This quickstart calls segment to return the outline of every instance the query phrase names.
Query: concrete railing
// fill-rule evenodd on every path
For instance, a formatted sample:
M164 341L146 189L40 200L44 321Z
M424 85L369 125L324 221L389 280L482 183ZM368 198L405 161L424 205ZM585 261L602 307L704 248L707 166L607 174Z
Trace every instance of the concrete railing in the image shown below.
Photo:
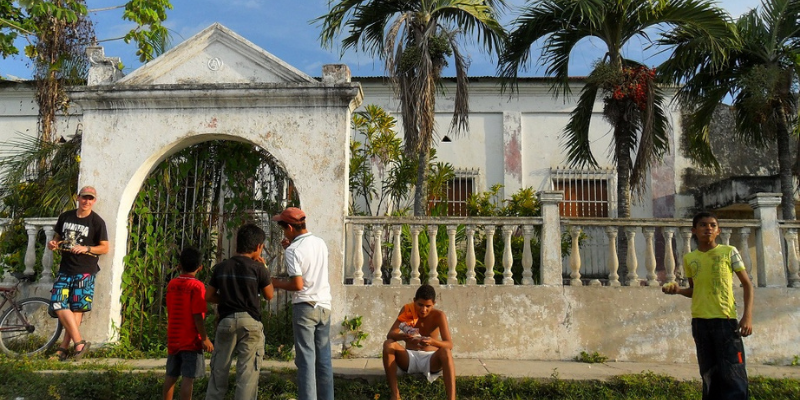
M562 285L562 272L566 272L568 285L585 286L582 269L586 260L582 257L585 231L604 232L604 254L600 257L605 279L591 279L588 284L594 286L659 286L667 282L685 283L682 263L683 255L692 251L691 219L561 219L558 215L558 204L562 198L560 192L542 192L540 196L543 217L533 218L483 217L443 218L347 217L347 251L345 271L346 283L354 285L392 286L415 285L425 282L434 285ZM761 287L800 287L800 258L798 240L799 222L782 222L777 219L777 207L780 202L780 194L760 193L750 197L749 203L755 212L755 220L720 220L721 233L717 243L733 245L739 249L754 284ZM562 232L566 233L571 250L562 270ZM617 249L623 249L628 274L622 278L617 274L621 263ZM511 271L515 259L521 267L521 274ZM476 272L476 254L483 254L482 263ZM510 245L515 237L523 240L522 247ZM427 276L420 276L420 266L427 266ZM495 243L499 239L503 251L495 252ZM495 279L495 270L500 272L502 279ZM447 278L438 276L445 269ZM538 252L538 261L531 258ZM447 265L440 265L443 258Z

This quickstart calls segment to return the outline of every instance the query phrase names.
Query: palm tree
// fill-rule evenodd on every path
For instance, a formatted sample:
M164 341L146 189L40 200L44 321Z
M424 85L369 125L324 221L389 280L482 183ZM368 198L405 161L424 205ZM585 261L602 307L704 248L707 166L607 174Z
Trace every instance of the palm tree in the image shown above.
M675 80L687 80L676 97L685 108L692 111L687 115L687 128L693 150L691 154L694 160L705 166L718 166L708 144L710 123L713 112L726 96L732 96L736 130L732 138L757 147L770 142L777 143L782 202L782 217L787 220L795 219L792 149L792 133L796 129L798 70L800 66L800 0L763 0L760 9L755 9L741 16L734 26L742 43L720 56L720 49L711 48L695 38L692 30L677 30L665 37L665 42L676 45L676 58L666 63L663 70ZM697 67L690 70L681 67L687 63Z
M713 43L724 43L732 40L725 13L710 2L693 0L545 0L528 2L515 21L499 65L500 75L513 85L520 68L526 67L531 57L531 46L542 39L543 53L542 63L546 66L546 74L554 76L553 89L556 95L570 95L569 66L571 53L582 40L593 37L598 39L607 47L605 56L594 65L564 131L567 161L571 167L598 166L590 147L589 129L595 100L599 92L603 95L604 103L603 118L613 127L612 158L618 174L617 192L619 217L630 217L631 191L642 193L648 170L668 151L669 126L664 109L666 100L664 92L655 83L654 71L633 60L624 57L623 49L634 38L649 40L648 29L681 26L690 27Z
M342 41L342 51L359 48L372 56L384 60L386 70L399 97L404 132L405 154L417 160L417 175L414 199L414 216L426 215L428 160L435 132L434 112L437 88L440 84L442 70L448 65L448 57L453 60L456 73L455 105L450 130L454 135L468 129L468 60L460 49L460 38L474 33L488 52L499 50L505 38L505 32L497 20L497 12L505 7L505 0L343 0L332 6L329 13L317 19L322 28L320 38L323 46L330 47L343 30L348 34Z

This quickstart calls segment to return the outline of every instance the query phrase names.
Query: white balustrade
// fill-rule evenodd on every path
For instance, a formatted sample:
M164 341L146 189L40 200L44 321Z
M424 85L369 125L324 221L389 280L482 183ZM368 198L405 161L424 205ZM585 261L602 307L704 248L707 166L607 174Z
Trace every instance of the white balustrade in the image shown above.
M363 267L364 259L362 247L363 240L364 226L359 224L356 224L353 229L355 244L351 247L355 250L354 259L354 268L353 285L359 286L364 285L363 272Z
M467 268L466 277L466 285L476 285L477 283L475 272L476 259L474 245L474 237L475 231L473 226L467 226L465 230L466 230L467 243L466 264Z
M626 285L629 286L639 286L640 284L637 273L638 263L635 246L635 241L636 227L626 227L625 232L627 239L627 269L628 269Z
M504 268L503 277L503 285L514 285L512 269L513 263L513 258L511 246L511 236L514 231L514 226L504 225L502 228L504 244L504 248L502 262Z
M447 285L454 285L458 284L457 273L456 269L457 265L456 244L456 239L457 225L447 225L448 243L448 272Z
M784 237L786 242L787 260L787 265L789 286L794 287L800 287L800 276L798 276L798 270L800 266L798 262L798 255L797 242L798 236L797 229L790 228L785 231Z
M495 261L493 240L495 231L495 226L491 225L487 225L484 227L486 238L486 250L484 260L485 269L484 278L484 285L490 286L495 284L494 275L494 265Z
M581 229L579 226L571 226L569 230L570 236L571 234L572 244L570 258L570 286L582 286L581 275L580 270L581 264L579 240L580 239Z
M533 285L534 282L532 278L532 267L533 261L531 247L531 241L533 234L535 228L531 225L523 225L523 236L524 238L522 264L523 270L522 276L523 274L522 285Z
M436 244L437 239L438 225L428 225L427 230L429 243L428 262L429 273L428 276L428 284L432 286L439 286L438 271L438 256Z
M420 264L419 241L419 235L422 230L422 226L418 225L411 225L412 242L411 263L411 270L410 285L417 285L421 284L419 268Z
M739 244L738 248L746 267L747 272L751 281L754 286L757 286L756 277L753 273L753 262L752 264L749 248L749 236L752 229L744 227L739 229Z
M646 280L647 286L654 287L661 285L657 282L656 267L656 260L654 244L655 227L643 227L642 229L645 240L645 265L647 273L646 276L647 282Z
M681 257L679 258L681 267L679 269L679 278L683 280L687 278L686 275L686 268L683 264L683 259L685 255L691 252L691 243L692 233L690 227L684 227L680 228L680 232L682 239L682 248Z
M392 276L390 282L392 286L397 286L402 284L402 271L401 273L402 258L401 251L402 237L401 233L402 229L402 225L395 225L393 228L394 243L392 255Z
M674 283L676 278L675 272L676 264L673 252L673 245L672 243L676 228L672 227L665 227L662 232L665 244L664 261L666 276L666 283Z
M383 231L380 226L373 226L373 230L374 246L372 260L372 266L373 270L372 281L372 286L379 286L383 285L382 272L383 257L382 250L382 239Z
M608 266L608 278L609 286L620 286L618 271L619 263L617 252L617 242L618 228L615 226L607 226L605 229L609 242L608 249L608 256L607 260Z

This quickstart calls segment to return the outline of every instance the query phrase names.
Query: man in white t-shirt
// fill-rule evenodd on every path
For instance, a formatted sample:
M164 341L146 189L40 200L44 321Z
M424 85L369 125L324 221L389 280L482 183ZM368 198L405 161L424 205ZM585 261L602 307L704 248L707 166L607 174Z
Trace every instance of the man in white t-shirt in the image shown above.
M295 361L298 371L298 400L333 400L333 380L330 337L331 293L328 277L328 250L324 241L306 230L306 214L298 208L290 207L272 218L283 229L285 238L281 243L285 250L284 256L288 278L272 278L272 284L276 288L293 292L293 328L296 356Z

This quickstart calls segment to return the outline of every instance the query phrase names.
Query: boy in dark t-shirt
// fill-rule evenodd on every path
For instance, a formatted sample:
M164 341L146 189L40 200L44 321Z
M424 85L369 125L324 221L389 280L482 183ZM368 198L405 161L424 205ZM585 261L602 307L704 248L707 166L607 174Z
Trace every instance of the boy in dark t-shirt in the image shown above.
M94 187L86 186L79 191L77 199L78 208L61 214L55 227L55 237L46 244L50 250L61 251L62 257L58 273L51 294L50 310L59 320L66 330L61 346L57 349L57 358L62 361L67 360L70 342L74 344L75 360L83 358L91 344L82 339L79 329L85 312L91 311L94 294L94 286L95 276L99 270L98 261L100 255L108 253L109 249L108 234L103 219L91 209L97 200L97 192Z
M180 400L192 400L193 379L204 376L205 370L203 351L213 352L213 345L209 339L204 326L204 319L207 308L205 300L205 285L194 276L203 267L200 263L201 254L197 249L189 247L183 250L180 256L180 263L181 275L171 280L168 285L166 298L167 302L168 322L167 332L168 340L168 357L166 367L166 375L162 393L164 400L172 400L176 383L179 377L183 377L180 392Z

